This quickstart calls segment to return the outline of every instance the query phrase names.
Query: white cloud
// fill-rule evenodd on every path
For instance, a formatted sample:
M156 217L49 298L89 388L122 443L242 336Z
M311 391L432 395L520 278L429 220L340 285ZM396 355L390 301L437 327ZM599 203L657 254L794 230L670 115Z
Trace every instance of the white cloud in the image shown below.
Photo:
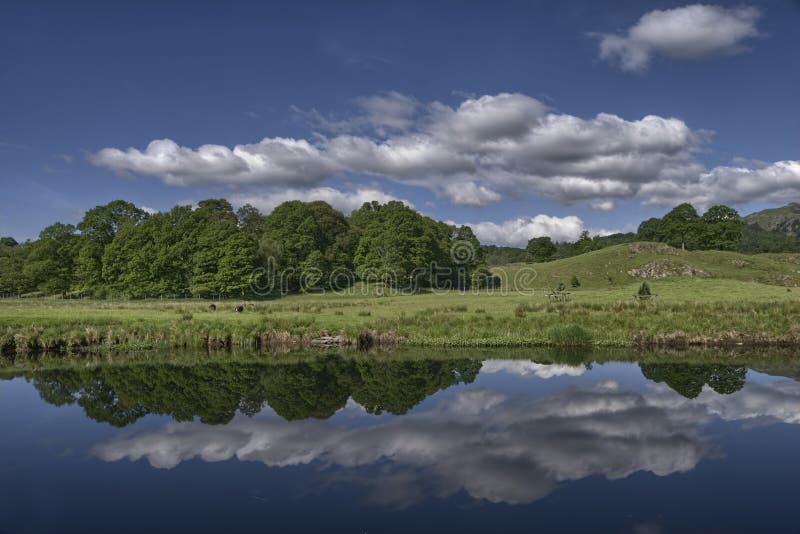
M225 146L208 144L194 149L180 146L170 139L155 140L149 143L144 152L132 147L124 150L106 147L90 157L92 163L119 171L158 176L171 185L187 185L225 183L238 184L266 183L273 184L312 184L336 172L339 168L316 147L307 141L283 138L266 138L257 144L237 145L232 149Z
M630 28L624 36L609 34L600 34L600 57L617 64L625 71L641 71L647 68L653 57L657 55L681 59L695 59L740 53L744 49L744 41L759 35L756 24L761 14L756 7L744 7L728 8L712 5L697 4L666 10L655 10L643 15L635 25Z
M423 104L395 92L357 100L359 114L350 119L342 119L328 129L338 132L331 137L317 134L308 139L266 138L256 143L233 146L205 145L195 148L181 146L169 139L153 140L144 150L105 148L89 157L94 164L118 171L158 177L171 185L217 184L239 189L243 186L286 187L293 196L322 195L322 181L343 173L381 177L428 189L458 205L479 206L495 203L507 197L543 196L567 204L586 201L592 209L603 211L614 209L618 200L638 197L649 203L667 203L680 196L713 196L736 201L779 198L798 190L796 161L777 162L753 168L720 166L709 170L694 157L711 133L692 129L680 119L650 115L631 121L606 112L587 119L550 111L544 103L525 95L505 93L468 98L455 108L439 103ZM566 237L557 230L551 230L555 236ZM339 199L339 205L350 206L345 200Z
M790 200L800 199L800 161L780 161L766 166L753 167L732 167L720 166L701 174L698 180L691 182L664 181L643 185L642 192L650 203L670 206L682 202L689 202L701 209L705 209L714 204L737 204L759 199L784 203Z
M330 187L317 187L309 189L284 189L273 191L238 193L231 195L230 200L234 205L240 206L246 204L251 204L265 214L269 213L281 203L293 200L298 200L306 202L315 201L325 201L335 209L347 214L360 207L366 202L376 201L380 203L385 203L396 199L413 208L414 206L410 201L398 198L375 188L361 187L351 191L345 191Z
M590 208L596 211L611 211L616 208L616 203L612 200L596 200L589 203Z
M467 182L462 184L457 183L445 185L443 189L446 196L448 196L454 204L466 206L482 206L498 202L503 198L500 194L482 185L479 185L473 182Z
M148 206L142 205L138 207L149 215L153 215L159 212L157 209Z
M531 238L547 236L556 241L575 241L586 228L583 221L577 216L559 217L540 214L532 217L520 217L499 223L490 222L466 223L473 231L481 243L490 243L524 247Z

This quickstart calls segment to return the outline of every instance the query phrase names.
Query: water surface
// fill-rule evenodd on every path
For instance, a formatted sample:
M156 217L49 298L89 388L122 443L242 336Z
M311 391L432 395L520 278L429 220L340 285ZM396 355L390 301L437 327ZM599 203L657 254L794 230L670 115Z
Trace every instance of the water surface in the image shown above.
M541 363L530 360L505 360L500 353L495 360L464 358L397 360L328 356L298 363L214 363L191 365L140 364L6 371L0 381L0 477L0 530L15 532L267 530L271 532L336 531L347 532L593 530L664 532L679 530L796 530L800 519L794 491L800 476L800 384L793 379L800 365L758 371L745 365L611 362L587 364Z

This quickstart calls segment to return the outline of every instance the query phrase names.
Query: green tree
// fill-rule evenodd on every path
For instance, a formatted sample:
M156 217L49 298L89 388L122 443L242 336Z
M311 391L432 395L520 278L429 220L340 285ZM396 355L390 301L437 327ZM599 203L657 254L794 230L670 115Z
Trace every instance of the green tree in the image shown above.
M541 237L536 237L529 240L526 247L527 258L529 262L545 262L553 259L557 249L551 238L546 236Z
M247 235L256 243L260 240L264 231L265 223L265 217L261 214L257 208L249 204L245 204L236 211L236 215L238 222L239 229L243 231Z
M76 229L73 225L60 223L56 223L42 230L37 241L31 244L30 252L26 259L24 271L30 278L37 289L46 293L57 293L65 296L70 289L73 278L73 269L76 252L77 237L75 233Z
M661 223L661 219L653 217L642 221L638 227L636 235L638 240L645 241L660 241L661 237L661 232L660 227Z
M227 238L223 247L224 251L219 261L214 281L214 288L219 295L245 295L249 288L250 276L254 270L255 252L255 246L251 239L244 233L234 233Z
M660 240L674 247L686 248L693 249L697 248L701 240L701 228L700 219L694 207L686 203L677 206L663 217L659 226Z
M98 206L87 211L82 220L78 223L77 228L82 233L76 246L77 251L75 260L73 288L82 292L92 292L99 289L102 284L102 259L105 247L112 242L120 230L126 227L137 225L147 218L147 213L137 207L132 203L121 200L115 200L107 204Z
M265 219L263 235L259 243L258 261L263 262L271 256L276 262L278 270L288 274L285 278L286 289L293 291L300 289L302 268L312 264L325 270L320 277L324 284L330 279L330 274L335 268L348 268L352 253L350 249L354 244L354 238L350 233L350 228L346 218L326 203L320 201L310 202L290 201L280 205Z
M703 226L701 237L701 245L703 249L733 250L737 249L742 239L742 221L737 211L727 206L721 205L715 205L705 212L701 218Z

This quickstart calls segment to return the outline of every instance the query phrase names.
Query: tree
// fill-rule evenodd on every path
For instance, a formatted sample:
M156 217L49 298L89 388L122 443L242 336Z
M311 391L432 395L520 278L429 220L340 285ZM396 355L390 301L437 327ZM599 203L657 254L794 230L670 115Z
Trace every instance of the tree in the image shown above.
M147 213L133 204L122 200L115 200L103 205L97 206L87 211L77 227L81 234L90 238L95 241L106 245L111 242L120 230L127 226L135 226L148 217Z
M278 270L289 274L285 277L286 289L294 291L300 289L300 279L303 266L323 267L324 271L320 278L326 285L332 271L338 268L348 268L355 240L347 220L343 215L324 202L318 201L308 203L297 201L291 201L279 205L264 221L264 231L259 243L259 261L263 264L270 256L275 260Z
M18 242L12 237L8 236L4 237L0 237L0 246L10 247L14 247L18 246Z
M239 229L243 231L247 235L256 243L259 241L264 231L265 221L265 217L261 214L257 208L249 204L245 204L237 210L236 215L238 222Z
M701 236L701 248L707 249L728 250L735 250L738 246L742 239L742 221L737 211L727 206L721 205L715 205L705 212L702 217L703 228Z
M694 207L686 202L677 206L663 217L659 226L660 240L674 247L687 248L692 249L697 248L700 242L700 236L701 232L700 223L700 219Z
M661 219L653 217L641 222L637 230L637 239L644 241L659 241L661 237L660 224L661 226Z
M17 294L26 293L33 290L34 286L29 271L26 271L25 267L29 253L32 247L29 243L21 245L13 246L0 245L0 293L12 293Z
M111 243L119 232L126 227L138 225L148 217L147 213L129 202L121 200L115 200L88 210L77 226L81 233L75 260L74 289L84 292L98 289L102 283L102 258L105 247Z
M457 269L453 269L455 253L451 259L451 238L459 233L452 227L421 215L401 202L392 201L382 205L376 202L367 203L351 214L350 221L360 234L353 261L357 275L362 279L381 282L386 285L415 288L419 285L426 286L448 283L455 279ZM444 279L438 276L439 270L446 273Z
M219 261L214 280L214 288L219 295L244 295L249 287L250 276L254 269L255 245L245 233L234 233L228 237L224 243L224 252Z
M529 262L545 262L552 259L556 252L556 247L550 237L544 236L542 237L536 237L529 240L526 249L527 257Z
M591 238L588 230L583 230L575 244L576 249L578 254L581 254L597 250L602 247Z
M31 248L24 269L25 273L30 277L34 285L38 290L48 293L58 293L65 297L70 288L73 277L73 268L76 251L76 228L70 224L56 223L42 230L37 241L31 244Z
M641 284L641 285L638 291L638 295L643 297L647 297L651 296L651 290L648 283L646 281Z
M573 275L571 281L571 285L573 288L577 288L581 285L579 280L577 276L575 275Z

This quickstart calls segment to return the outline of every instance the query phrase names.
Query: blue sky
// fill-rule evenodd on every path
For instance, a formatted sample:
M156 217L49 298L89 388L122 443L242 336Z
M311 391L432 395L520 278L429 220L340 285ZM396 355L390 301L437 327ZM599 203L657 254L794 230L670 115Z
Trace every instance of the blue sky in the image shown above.
M76 223L84 210L120 197L155 210L222 195L237 204L250 201L265 211L286 198L325 199L345 211L362 200L399 198L437 219L473 224L483 241L520 245L538 233L568 240L581 230L626 230L686 199L703 208L716 202L732 204L744 213L800 199L800 118L796 93L800 82L800 2L778 0L754 3L719 3L703 6L671 2L297 2L288 3L143 2L4 2L0 27L0 234L26 240L55 220Z

